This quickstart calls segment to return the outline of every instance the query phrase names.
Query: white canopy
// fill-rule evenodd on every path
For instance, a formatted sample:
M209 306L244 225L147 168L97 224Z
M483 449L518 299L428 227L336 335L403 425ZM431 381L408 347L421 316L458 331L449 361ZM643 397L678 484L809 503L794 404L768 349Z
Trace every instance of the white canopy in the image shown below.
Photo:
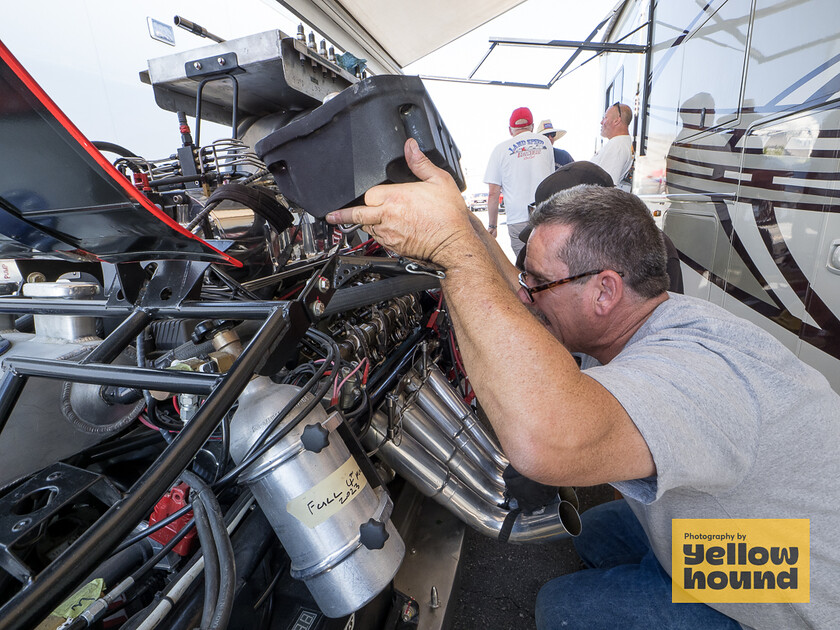
M366 0L277 0L336 44L358 56L365 56L372 71L376 73L399 73L400 69L443 46L519 4L525 0ZM358 51L359 46L364 47L365 51Z

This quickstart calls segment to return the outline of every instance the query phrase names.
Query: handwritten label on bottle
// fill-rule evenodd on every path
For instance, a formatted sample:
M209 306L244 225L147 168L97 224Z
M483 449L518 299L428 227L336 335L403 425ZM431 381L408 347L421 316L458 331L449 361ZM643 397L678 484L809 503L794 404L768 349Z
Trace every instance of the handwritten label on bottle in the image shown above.
M286 506L287 511L310 528L314 528L334 515L357 496L367 485L367 480L352 455L348 460L327 477L316 485L288 502Z

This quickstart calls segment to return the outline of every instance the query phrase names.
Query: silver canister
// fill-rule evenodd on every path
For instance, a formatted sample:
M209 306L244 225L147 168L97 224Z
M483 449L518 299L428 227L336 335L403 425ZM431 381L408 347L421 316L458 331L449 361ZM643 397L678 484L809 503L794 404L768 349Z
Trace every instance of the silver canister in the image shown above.
M336 429L342 420L336 413L329 417L319 404L278 443L247 469L243 476L290 557L292 577L304 581L323 613L329 617L341 617L361 608L388 586L401 564L405 550L404 543L390 520L393 504L384 488L373 489ZM267 376L252 380L239 399L239 406L231 422L231 457L239 463L280 410L299 392L298 386L274 384ZM308 393L276 431L295 418L312 398Z
M71 341L96 336L96 321L94 317L76 316L35 314L34 320L36 336L60 339ZM99 285L95 283L81 282L29 282L23 285L23 293L24 297L55 299L93 299L99 292Z

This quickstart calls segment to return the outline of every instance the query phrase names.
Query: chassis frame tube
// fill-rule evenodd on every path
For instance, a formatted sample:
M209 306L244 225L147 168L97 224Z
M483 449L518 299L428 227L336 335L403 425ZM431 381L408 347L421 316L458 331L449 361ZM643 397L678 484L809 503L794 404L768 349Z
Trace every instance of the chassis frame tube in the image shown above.
M125 497L109 508L102 517L32 581L0 608L0 630L22 630L35 626L78 586L78 582L88 575L152 508L189 463L198 449L210 436L217 425L251 379L252 375L265 360L265 348L272 346L291 329L287 308L282 308L275 303L274 308L260 329L228 372L220 381L191 422L184 428L154 463L131 488Z
M204 319L216 317L221 313L228 319L265 319L275 309L291 303L280 301L259 301L253 302L235 301L204 302L200 301L185 301L179 305L165 306L145 306L141 312L146 312L153 318L171 317ZM0 298L0 313L63 315L99 317L127 317L138 310L133 305L110 304L105 300L60 300L17 298Z
M46 359L17 357L4 360L3 365L16 374L29 377L39 377L57 380L102 385L110 385L130 387L141 389L204 395L209 394L224 376L172 370L161 370L128 366L117 366L109 364L90 363L84 365Z

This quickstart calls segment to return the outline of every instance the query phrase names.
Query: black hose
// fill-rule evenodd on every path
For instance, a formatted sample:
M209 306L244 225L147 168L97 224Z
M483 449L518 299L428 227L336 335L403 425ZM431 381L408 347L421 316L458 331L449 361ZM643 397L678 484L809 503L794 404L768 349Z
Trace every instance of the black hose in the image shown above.
M231 537L234 551L237 577L236 592L237 599L248 585L253 574L264 562L271 546L277 544L277 539L263 512L254 508ZM167 617L167 630L192 630L199 626L201 611L201 593L196 588L182 604Z
M202 501L194 499L193 502L196 526L204 559L204 601L200 624L201 629L207 627L215 612L219 595L220 583L220 564L215 541L207 511Z
M219 586L213 614L208 624L205 622L206 610L202 616L202 628L226 630L233 608L236 580L235 560L232 544L226 527L223 513L216 497L206 483L197 475L189 471L184 471L180 477L196 492L196 496L205 510L208 520L218 559L218 572ZM202 542L205 555L205 585L209 584L209 579L207 559L209 547L205 548Z
M89 577L84 583L88 583L94 579L99 578L103 579L106 589L110 590L133 570L142 565L154 555L151 543L146 539L142 539L136 544L130 546L115 554L103 562Z
M172 360L188 359L193 357L204 356L215 350L212 339L198 344L189 341L167 352L155 360L155 367L168 367Z
M24 333L31 333L35 331L34 322L34 315L30 314L26 314L17 318L14 323L14 329L19 332Z
M146 573L157 565L168 553L174 549L177 545L192 529L195 525L195 519L192 519L185 524L183 528L176 533L171 540L167 543L152 557L147 561L130 576L135 583L139 581ZM185 506L186 509L192 509L192 506Z
M140 157L129 150L121 146L111 142L103 141L93 141L91 142L99 151L106 152L110 152L125 158L138 158Z

